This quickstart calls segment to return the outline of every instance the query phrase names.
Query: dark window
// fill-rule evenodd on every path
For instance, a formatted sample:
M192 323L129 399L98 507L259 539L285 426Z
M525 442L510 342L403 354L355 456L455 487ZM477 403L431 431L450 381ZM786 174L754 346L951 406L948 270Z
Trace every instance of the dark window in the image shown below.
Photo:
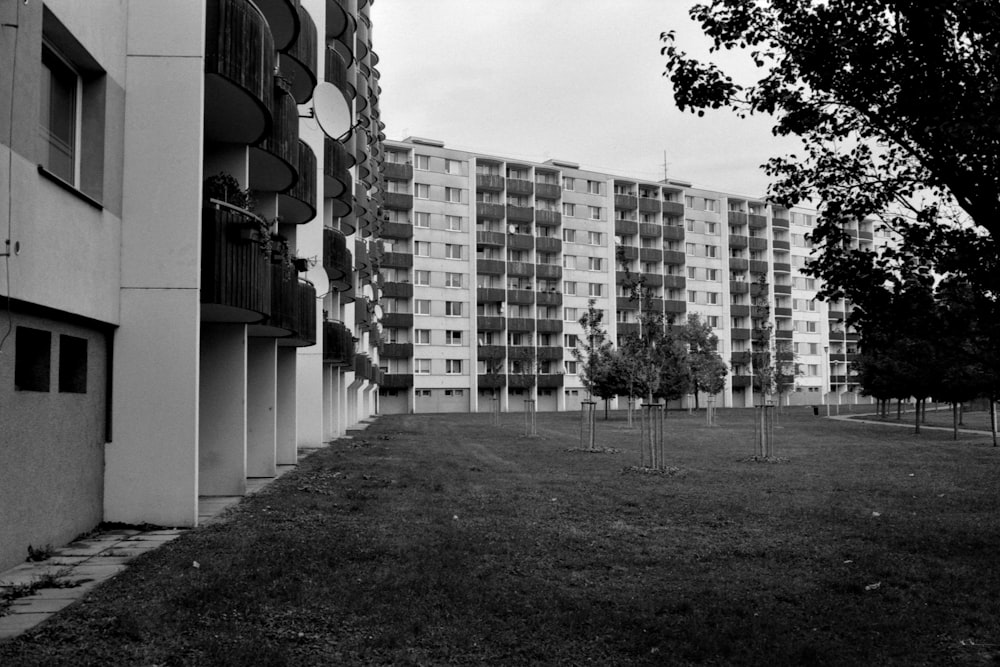
M66 393L87 393L87 362L88 340L68 335L60 335L59 364L59 391Z
M46 392L50 391L51 341L52 336L50 332L27 327L18 326L16 331L15 350L15 389L23 391L33 391Z

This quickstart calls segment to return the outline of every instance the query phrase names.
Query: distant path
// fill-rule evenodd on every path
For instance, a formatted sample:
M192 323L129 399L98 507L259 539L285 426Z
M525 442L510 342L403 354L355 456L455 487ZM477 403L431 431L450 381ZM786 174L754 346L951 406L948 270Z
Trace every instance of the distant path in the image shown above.
M826 417L827 419L868 424L876 424L890 426L915 428L913 422L902 421L890 422L875 420L863 419L867 416L876 416L878 413L862 413L864 414L844 415L833 415ZM958 428L959 433L992 435L991 431L978 429ZM953 427L936 426L921 424L921 430L925 429L954 432Z

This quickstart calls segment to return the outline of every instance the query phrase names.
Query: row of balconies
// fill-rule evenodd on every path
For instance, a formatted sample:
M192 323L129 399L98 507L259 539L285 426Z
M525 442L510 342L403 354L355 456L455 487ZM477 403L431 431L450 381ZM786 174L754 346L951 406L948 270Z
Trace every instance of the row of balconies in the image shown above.
M563 329L563 321L553 319L540 319L517 317L489 316L477 315L477 329L483 331L505 331L520 332L561 333Z
M476 174L476 189L482 191L502 192L506 190L507 195L529 196L534 195L539 198L550 200L558 200L561 194L561 189L557 184L539 183L523 179L506 178L500 175Z
M535 386L541 389L552 388L558 388L563 386L563 377L562 373L542 374L511 374L507 375L499 373L497 374L479 374L477 379L478 387L483 388L499 388L506 387L518 389L529 389Z
M476 270L478 274L493 275L501 275L505 273L510 276L523 277L531 277L535 276L539 279L560 279L562 275L562 266L547 264L533 264L529 262L496 260L477 258L476 263Z

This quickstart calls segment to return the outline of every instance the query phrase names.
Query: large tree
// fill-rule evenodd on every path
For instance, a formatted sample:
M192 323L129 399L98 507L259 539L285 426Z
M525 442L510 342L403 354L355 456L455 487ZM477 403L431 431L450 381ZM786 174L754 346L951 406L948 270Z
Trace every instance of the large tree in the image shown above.
M703 114L706 109L730 108L741 114L771 114L774 134L802 138L801 154L772 158L764 168L773 179L767 196L778 205L790 206L806 201L818 201L820 220L812 235L818 251L806 270L824 279L823 297L846 297L863 308L855 310L850 322L865 335L881 316L878 303L895 299L915 280L946 274L969 286L990 313L995 312L1000 283L1000 4L993 0L716 0L692 7L691 14L718 49L745 49L758 70L757 80L737 82L714 64L697 61L678 48L672 31L661 35L677 106ZM858 249L844 229L844 222L873 219L897 233L899 244L884 250Z

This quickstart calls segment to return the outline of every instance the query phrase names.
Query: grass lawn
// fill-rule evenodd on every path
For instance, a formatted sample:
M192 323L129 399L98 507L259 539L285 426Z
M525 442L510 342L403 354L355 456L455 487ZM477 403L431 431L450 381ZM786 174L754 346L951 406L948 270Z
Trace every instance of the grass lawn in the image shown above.
M232 511L230 521L194 531L136 560L127 571L42 627L0 647L0 665L442 665L656 665L660 664L879 665L995 664L1000 658L1000 591L997 456L986 438L929 431L915 438L909 429L824 420L801 408L783 414L776 432L778 463L751 463L751 412L719 411L719 428L704 427L704 415L669 414L665 448L676 475L641 474L627 469L638 463L635 431L627 430L621 412L598 424L598 444L620 452L578 452L578 414L538 414L538 438L523 438L521 415L505 415L502 427L492 427L488 415L385 416L356 439L338 441Z

